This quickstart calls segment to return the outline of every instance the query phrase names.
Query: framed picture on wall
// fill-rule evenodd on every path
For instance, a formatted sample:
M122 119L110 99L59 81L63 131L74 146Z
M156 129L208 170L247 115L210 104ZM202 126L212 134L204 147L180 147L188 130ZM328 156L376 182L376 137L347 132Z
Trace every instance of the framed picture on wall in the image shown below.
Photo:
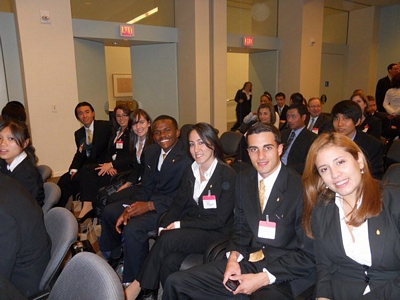
M113 83L113 91L114 97L132 97L132 83L131 74L114 74L112 75Z

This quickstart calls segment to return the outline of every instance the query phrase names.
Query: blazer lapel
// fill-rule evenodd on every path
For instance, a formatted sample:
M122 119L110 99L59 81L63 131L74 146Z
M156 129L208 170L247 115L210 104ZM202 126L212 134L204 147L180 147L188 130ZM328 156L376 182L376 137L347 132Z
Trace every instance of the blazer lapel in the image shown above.
M370 246L372 259L372 266L379 266L383 258L384 254L384 242L386 239L386 221L387 217L386 210L382 210L382 211L377 217L373 217L368 220L368 230Z
M287 176L288 174L286 168L282 165L279 173L273 186L269 196L268 201L262 214L262 216L265 216L274 212L278 206L282 204L285 200L283 196L283 191L286 190Z

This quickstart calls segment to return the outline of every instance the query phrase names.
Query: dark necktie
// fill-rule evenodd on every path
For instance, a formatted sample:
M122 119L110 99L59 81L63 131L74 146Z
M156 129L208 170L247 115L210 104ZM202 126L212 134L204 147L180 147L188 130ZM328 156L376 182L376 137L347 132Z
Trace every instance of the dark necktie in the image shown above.
M287 141L285 148L285 153L287 150L287 148L288 150L295 136L295 132L293 131L292 131Z
M315 118L311 118L309 125L307 129L310 131L312 131L315 121Z

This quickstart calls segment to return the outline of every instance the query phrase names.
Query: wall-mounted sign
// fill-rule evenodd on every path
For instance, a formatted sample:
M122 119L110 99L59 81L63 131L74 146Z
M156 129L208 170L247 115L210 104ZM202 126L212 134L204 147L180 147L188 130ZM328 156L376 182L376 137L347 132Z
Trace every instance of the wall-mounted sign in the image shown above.
M120 27L120 36L123 37L133 37L134 35L134 26L132 25L121 24Z
M253 45L253 37L251 36L244 36L243 39L243 46L248 47L254 46Z

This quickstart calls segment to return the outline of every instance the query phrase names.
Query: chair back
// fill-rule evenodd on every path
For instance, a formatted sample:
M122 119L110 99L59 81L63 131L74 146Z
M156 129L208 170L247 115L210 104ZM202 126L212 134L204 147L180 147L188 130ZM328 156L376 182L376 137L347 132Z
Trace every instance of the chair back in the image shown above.
M243 134L239 132L227 131L221 134L220 140L222 148L223 151L226 157L230 157L235 156L240 142L242 138Z
M386 170L391 164L396 163L400 163L400 139L397 139L393 141L391 145L390 145L386 155Z
M51 168L49 166L45 165L38 165L37 167L42 177L44 183L45 182L51 178L53 172Z
M51 257L42 277L39 288L42 290L48 289L52 284L60 269L61 264L67 253L71 245L77 240L78 230L78 224L76 218L67 208L57 207L49 210L49 212L44 215L44 221L47 232L49 235L52 243L51 250Z
M107 300L111 299L116 300L124 300L124 292L120 281L117 275L110 265L103 259L94 253L86 252L81 252L74 256L65 267L51 290L48 300L57 300L61 299L66 300L73 300L77 299L84 300L90 300L94 299L99 300Z
M42 207L43 213L45 214L56 204L57 204L61 196L61 191L60 187L56 184L52 182L45 182L43 185L45 194L44 203Z
M393 163L395 164L391 164L384 174L382 179L382 183L385 184L400 184L400 163Z

